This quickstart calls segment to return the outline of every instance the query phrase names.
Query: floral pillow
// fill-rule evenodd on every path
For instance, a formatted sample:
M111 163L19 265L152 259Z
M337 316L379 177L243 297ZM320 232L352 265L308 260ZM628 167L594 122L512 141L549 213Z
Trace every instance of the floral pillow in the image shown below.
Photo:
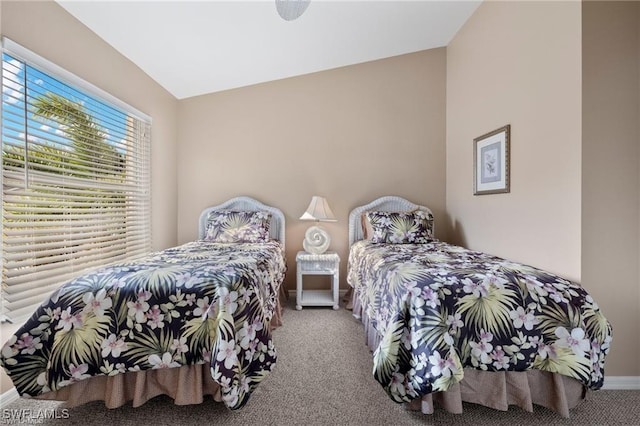
M423 210L416 210L409 212L397 212L375 211L365 213L364 217L365 227L365 237L375 243L412 244L420 244L430 242L434 240L433 231L433 216L429 213Z
M207 218L207 226L205 238L206 241L226 243L239 242L249 243L264 242L269 241L269 230L271 217L271 213L264 211L245 211L222 210L210 212Z

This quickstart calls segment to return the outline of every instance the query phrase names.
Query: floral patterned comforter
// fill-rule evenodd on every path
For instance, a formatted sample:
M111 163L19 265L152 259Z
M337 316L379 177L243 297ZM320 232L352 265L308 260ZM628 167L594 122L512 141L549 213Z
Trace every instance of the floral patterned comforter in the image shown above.
M251 392L276 364L276 353L271 336L270 323L277 305L277 299L286 268L282 245L277 242L230 244L196 241L152 254L138 261L106 267L66 283L41 305L33 315L3 346L0 361L22 396L35 396L96 375L110 375L139 370L176 367L206 362L211 364L211 375L220 384L224 403L231 409L240 408L246 403Z
M348 268L348 282L354 289L354 296L379 334L380 343L374 353L374 376L394 401L404 402L435 391L444 391L463 378L463 368L470 367L487 371L538 369L573 377L592 389L598 389L603 385L605 359L610 347L612 329L595 302L585 289L567 280L535 268L437 241L425 244L374 244L369 241L359 241L351 246Z

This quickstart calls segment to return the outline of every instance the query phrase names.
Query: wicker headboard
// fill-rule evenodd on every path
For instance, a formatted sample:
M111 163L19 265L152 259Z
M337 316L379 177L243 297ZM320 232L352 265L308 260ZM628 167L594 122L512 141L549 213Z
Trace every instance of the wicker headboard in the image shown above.
M270 233L270 237L280 241L284 248L285 240L285 218L283 212L278 208L266 205L250 197L244 196L240 196L229 200L219 205L206 208L201 213L199 219L199 225L198 238L203 239L206 234L206 229L207 219L209 212L219 210L232 210L253 211L263 210L271 212Z
M363 213L370 211L388 211L393 212L406 211L410 211L418 209L426 211L431 214L431 210L425 206L417 205L403 198L396 196L384 196L373 201L365 205L354 208L349 215L349 247L355 242L363 239L364 235L361 218Z

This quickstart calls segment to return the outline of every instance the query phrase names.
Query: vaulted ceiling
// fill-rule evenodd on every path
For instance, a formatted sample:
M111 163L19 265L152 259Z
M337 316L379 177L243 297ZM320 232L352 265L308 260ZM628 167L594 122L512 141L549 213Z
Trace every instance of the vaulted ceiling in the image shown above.
M281 18L276 9L276 0L250 1L178 1L156 0L131 1L83 0L56 0L60 5L179 99L271 81L447 45L479 5L482 0L400 1L343 1L311 0L305 12L297 19L288 21Z

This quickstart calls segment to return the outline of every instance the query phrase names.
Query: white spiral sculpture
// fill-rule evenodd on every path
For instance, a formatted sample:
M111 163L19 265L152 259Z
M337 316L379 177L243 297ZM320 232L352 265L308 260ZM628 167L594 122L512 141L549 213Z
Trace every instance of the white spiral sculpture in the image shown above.
M324 229L319 226L312 226L305 232L305 238L303 242L303 247L306 252L314 254L322 254L329 248L331 240L329 235Z

